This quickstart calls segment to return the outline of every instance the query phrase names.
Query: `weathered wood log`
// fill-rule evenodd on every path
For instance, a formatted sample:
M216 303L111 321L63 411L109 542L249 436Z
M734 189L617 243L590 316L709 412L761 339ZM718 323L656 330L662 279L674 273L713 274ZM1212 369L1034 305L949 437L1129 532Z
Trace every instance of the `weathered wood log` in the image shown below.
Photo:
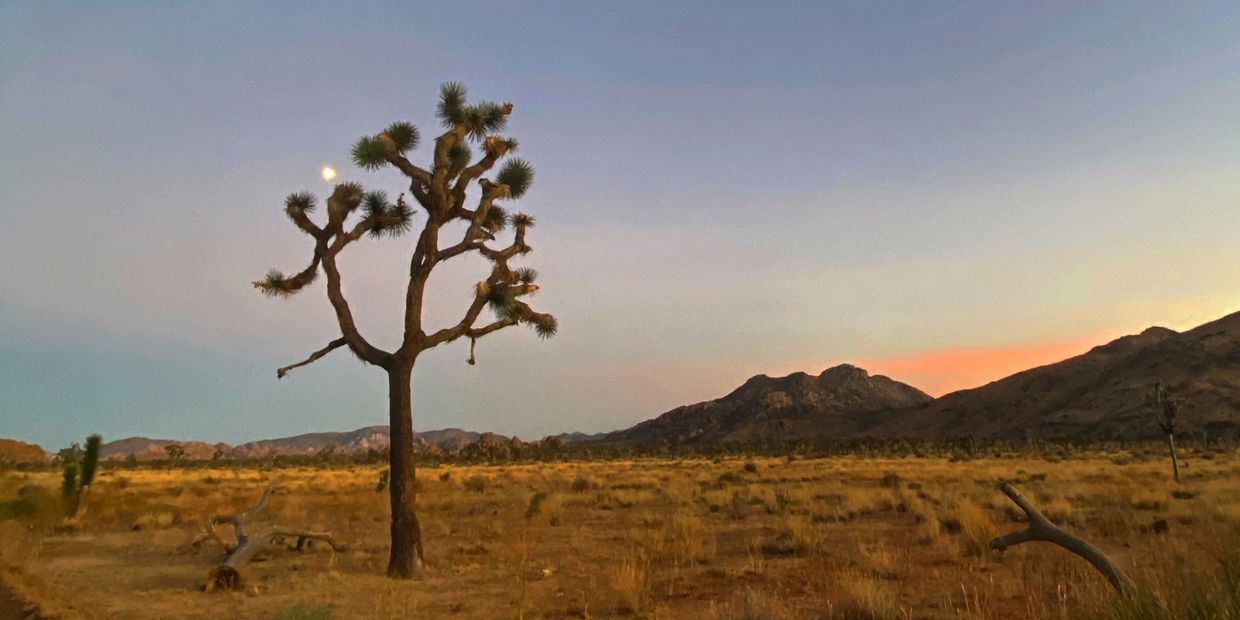
M1006 496L1025 512L1029 519L1029 525L1026 529L994 538L989 543L990 548L1001 551L1009 547L1031 541L1043 541L1055 544L1088 561L1121 593L1132 593L1136 591L1136 584L1104 554L1088 542L1056 526L1035 507L1010 484L1005 482L998 487Z
M195 546L206 540L215 540L225 546L228 555L223 562L210 570L204 590L208 592L237 590L243 586L239 568L278 542L291 538L297 538L296 549L303 550L307 540L325 541L334 551L342 551L346 548L335 541L330 532L316 532L274 525L266 525L248 533L246 528L262 517L277 483L273 481L264 491L258 503L251 509L239 515L216 515L208 519L206 530L194 539ZM231 524L234 530L236 545L229 545L220 538L215 527L220 524Z

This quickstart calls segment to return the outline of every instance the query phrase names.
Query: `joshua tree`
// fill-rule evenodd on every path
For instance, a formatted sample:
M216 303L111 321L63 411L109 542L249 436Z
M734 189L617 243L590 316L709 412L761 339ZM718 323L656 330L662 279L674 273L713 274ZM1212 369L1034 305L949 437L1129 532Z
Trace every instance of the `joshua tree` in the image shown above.
M1152 403L1157 424L1164 434L1168 443L1172 462L1175 482L1180 482L1180 472L1174 439L1175 421L1179 410L1185 399L1172 397L1168 394L1161 382L1155 384Z
M185 450L183 446L177 443L173 443L164 446L164 449L168 456L170 467L185 455Z
M420 353L465 337L471 341L470 365L475 362L474 347L479 338L516 324L528 324L542 337L554 336L558 324L553 316L534 311L523 299L537 291L536 272L529 267L515 268L508 263L532 251L525 238L535 219L523 213L509 214L498 202L522 198L532 182L533 168L524 160L509 157L493 180L483 177L499 160L517 149L517 141L500 135L514 106L487 102L469 105L463 85L448 82L441 87L437 116L446 130L436 139L430 168L414 165L405 155L419 145L419 130L409 122L395 122L376 135L362 137L351 147L353 163L369 171L392 165L409 179L409 193L426 216L413 248L406 287L403 337L389 352L374 345L358 331L349 302L343 294L337 260L342 251L365 236L373 238L397 237L412 230L416 213L401 194L393 204L384 191L366 191L355 182L337 184L326 202L326 223L316 223L309 217L316 207L316 198L308 193L293 193L285 200L285 212L295 226L315 242L309 267L289 277L274 269L253 285L267 295L285 298L312 283L321 268L326 278L326 292L340 327L340 335L303 361L278 369L277 378L317 360L337 348L346 347L362 361L385 370L389 382L391 546L387 575L408 579L423 560L423 547L415 507L414 445L411 412L410 376ZM424 293L433 270L445 261L474 252L490 261L490 274L474 286L471 301L459 322L435 330L423 324ZM452 245L440 245L441 231L455 222L465 226L462 236ZM505 247L494 247L495 235L511 227L514 239ZM476 185L479 192L471 209L466 203L467 190ZM483 150L481 157L471 163L470 141ZM496 316L480 326L479 318L488 306Z
M72 518L79 518L84 515L87 498L97 470L101 447L102 437L97 434L92 434L87 439L85 451L77 448L78 444L74 443L72 450L76 450L78 459L65 462L63 467L62 492L66 505L66 511ZM62 456L66 452L62 449Z

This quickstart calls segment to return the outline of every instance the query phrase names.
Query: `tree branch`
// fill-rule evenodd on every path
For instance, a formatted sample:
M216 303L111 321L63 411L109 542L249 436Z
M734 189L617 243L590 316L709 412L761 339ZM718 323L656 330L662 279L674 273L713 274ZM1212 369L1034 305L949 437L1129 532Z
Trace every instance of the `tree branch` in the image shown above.
M386 160L411 179L410 192L429 213L434 213L434 204L427 192L432 182L432 174L428 171L411 163L408 159L398 153L389 153Z
M1029 519L1029 526L1024 530L997 537L991 540L989 544L990 548L1001 551L1009 547L1031 541L1043 541L1055 544L1087 560L1119 591L1129 593L1136 591L1135 583L1106 557L1102 552L1087 542L1057 527L1038 510L1009 483L1002 483L999 488L1006 496L1025 512Z
M297 368L311 364L324 356L331 351L347 344L346 339L342 337L332 341L325 347L313 353L306 359L300 362L277 369L277 377L282 378L290 371Z
M348 302L342 292L340 275L335 261L336 255L346 243L339 240L323 257L323 265L327 278L327 293L340 325L343 337L351 350L367 363L386 368L390 363L392 355L373 346L358 331Z

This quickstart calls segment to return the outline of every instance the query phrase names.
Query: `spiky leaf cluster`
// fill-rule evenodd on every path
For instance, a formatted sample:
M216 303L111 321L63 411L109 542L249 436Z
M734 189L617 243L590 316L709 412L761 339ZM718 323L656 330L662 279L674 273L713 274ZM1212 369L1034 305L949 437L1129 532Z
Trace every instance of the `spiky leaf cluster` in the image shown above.
M366 193L362 201L363 217L372 221L368 234L373 238L380 238L385 236L396 237L405 233L411 228L413 216L413 210L404 202L403 197L394 204L389 203L386 192L377 190Z
M535 224L535 220L534 216L522 212L514 214L510 219L511 223L514 227L519 227L532 228Z
M515 275L517 281L525 285L534 284L538 278L538 274L537 270L531 267L523 267L516 270Z
M420 141L420 134L418 129L412 123L401 121L393 122L383 133L391 140L396 151L400 153L404 153L410 150L416 149Z
M308 192L296 192L287 196L285 200L285 205L286 213L293 214L294 212L307 213L313 212L316 208L317 197L312 193Z
M558 331L558 322L551 314L536 314L527 323L532 326L539 337L545 339L553 337Z
M522 158L512 158L507 160L497 176L496 182L508 187L507 197L513 199L519 199L526 193L532 183L534 176L533 166Z
M472 153L468 145L462 142L458 142L448 149L449 164L449 176L454 177L462 171L469 163L472 158Z
M492 102L483 102L472 105L467 104L467 95L465 87L458 82L449 82L441 85L440 101L437 108L437 115L445 127L463 126L471 139L482 140L488 135L499 132L505 128L508 114L511 109L510 105L503 105Z
M510 316L516 304L516 296L511 287L501 285L490 288L487 292L486 301L491 310L499 317L506 317Z
M280 271L273 268L266 273L263 279L254 283L257 288L264 294L271 297L286 297L290 295L291 291L288 285L286 276Z
M364 136L356 141L351 149L351 158L355 165L369 171L376 170L388 164L387 155L390 149L395 147L394 141L390 138L384 140L384 136Z

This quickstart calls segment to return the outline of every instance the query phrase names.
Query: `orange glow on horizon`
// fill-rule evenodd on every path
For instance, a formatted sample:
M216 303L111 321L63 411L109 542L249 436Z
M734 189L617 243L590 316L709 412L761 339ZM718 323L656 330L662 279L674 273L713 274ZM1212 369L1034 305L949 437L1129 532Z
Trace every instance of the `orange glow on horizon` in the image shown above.
M860 360L857 365L875 374L885 375L918 388L935 397L958 390L978 387L1021 371L1061 361L1084 353L1094 347L1113 340L1120 333L1107 333L1042 344L940 349L913 355Z

